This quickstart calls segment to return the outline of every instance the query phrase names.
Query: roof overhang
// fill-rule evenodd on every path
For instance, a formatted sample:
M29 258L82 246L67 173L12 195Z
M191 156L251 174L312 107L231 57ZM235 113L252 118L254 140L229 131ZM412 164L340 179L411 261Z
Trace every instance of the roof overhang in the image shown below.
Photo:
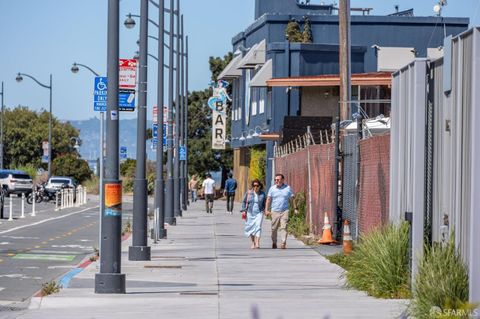
M256 67L260 64L264 64L266 59L266 40L262 40L261 42L254 45L243 58L240 62L238 68L241 69L251 69Z
M267 81L271 79L272 79L272 61L270 58L261 68L252 79L249 85L251 87L267 87Z
M224 79L232 79L237 78L242 76L242 71L238 69L239 64L243 57L239 56L235 56L219 75L218 78L219 80Z
M270 87L317 87L336 86L340 86L340 75L320 75L318 76L292 77L286 78L275 78L267 81L267 85ZM370 86L391 86L391 72L376 72L374 73L364 73L352 74L351 79L351 85Z

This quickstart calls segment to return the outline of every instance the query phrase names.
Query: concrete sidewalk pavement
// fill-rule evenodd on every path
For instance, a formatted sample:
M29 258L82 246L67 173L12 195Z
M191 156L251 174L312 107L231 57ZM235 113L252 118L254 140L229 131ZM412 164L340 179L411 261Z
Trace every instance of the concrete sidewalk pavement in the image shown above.
M399 316L405 307L405 301L375 299L359 291L345 289L339 277L342 269L328 262L324 257L295 239L289 238L287 250L271 249L270 232L270 221L264 220L261 250L251 250L249 240L243 236L243 223L239 214L229 215L224 212L224 203L216 201L213 215L204 213L204 201L199 201L192 204L182 218L177 218L177 226L168 228L168 238L157 244L151 243L153 260L146 262L128 262L128 248L130 240L123 242L122 271L127 277L127 293L123 295L104 295L94 294L94 277L98 270L95 262L71 280L69 287L62 289L60 293L43 298L33 298L29 310L22 313L10 314L9 318L134 318L241 318L273 319L302 318L394 318Z

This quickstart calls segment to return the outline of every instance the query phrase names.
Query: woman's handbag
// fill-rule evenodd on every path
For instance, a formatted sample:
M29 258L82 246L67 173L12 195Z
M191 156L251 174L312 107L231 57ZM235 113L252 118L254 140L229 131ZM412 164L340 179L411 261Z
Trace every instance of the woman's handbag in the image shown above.
M242 213L241 215L242 219L246 221L247 217L248 203L248 201L251 195L251 193L252 192L248 191L247 199L246 201L246 205L245 209L241 211Z

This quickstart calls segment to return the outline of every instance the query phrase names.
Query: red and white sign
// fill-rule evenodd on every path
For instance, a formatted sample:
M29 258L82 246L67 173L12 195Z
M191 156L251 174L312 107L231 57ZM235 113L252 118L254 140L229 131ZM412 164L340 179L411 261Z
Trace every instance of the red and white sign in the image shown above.
M135 90L136 86L136 78L137 60L133 59L119 59L119 90Z
M167 123L168 115L168 110L167 106L164 106L163 109L163 121L165 125ZM153 109L153 123L156 124L157 124L157 114L158 110L157 106L154 106Z

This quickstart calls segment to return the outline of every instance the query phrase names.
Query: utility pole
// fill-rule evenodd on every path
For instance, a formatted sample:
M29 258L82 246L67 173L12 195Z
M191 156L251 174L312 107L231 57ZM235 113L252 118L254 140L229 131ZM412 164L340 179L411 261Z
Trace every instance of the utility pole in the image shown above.
M181 71L180 64L180 56L181 52L180 43L181 43L180 36L181 38L180 29L180 0L177 0L177 5L176 34L177 35L176 42L176 71L175 100L175 145L174 168L174 216L177 217L183 216L180 207L180 163L179 159L180 143L180 132L181 128L180 117L181 117L180 78Z
M339 56L340 74L340 121L342 121L350 119L350 110L351 90L351 68L350 61L351 57L350 48L350 0L339 0Z
M122 216L122 186L119 177L119 123L118 102L119 62L119 0L108 0L107 60L107 76L111 84L107 94L107 117L106 126L107 130L106 143L106 169L104 183L104 206L102 210L102 227L100 236L102 241L100 256L101 254L100 273L95 274L95 293L100 293L105 294L112 293L121 294L125 293L125 274L121 274L121 238Z
M174 19L175 11L174 0L170 0L170 12L169 35L169 82L167 128L167 180L166 189L165 222L170 225L176 225L176 220L174 214L174 183L173 160L173 115L174 93L173 86L174 82Z
M147 226L148 193L146 175L146 133L147 109L148 52L148 0L141 0L140 15L139 71L138 94L137 127L137 152L136 171L134 183L133 214L133 223L132 246L129 247L129 260L136 261L142 261L151 260L151 249L147 244Z
M165 184L163 175L164 147L163 139L164 131L163 123L164 119L163 109L164 101L164 40L165 8L165 0L159 0L159 26L158 57L159 61L158 66L158 83L157 106L157 123L158 127L156 157L156 171L155 194L155 211L157 224L155 228L156 229L155 240L162 239L167 237L167 231L164 227L165 219L165 194L164 190Z

